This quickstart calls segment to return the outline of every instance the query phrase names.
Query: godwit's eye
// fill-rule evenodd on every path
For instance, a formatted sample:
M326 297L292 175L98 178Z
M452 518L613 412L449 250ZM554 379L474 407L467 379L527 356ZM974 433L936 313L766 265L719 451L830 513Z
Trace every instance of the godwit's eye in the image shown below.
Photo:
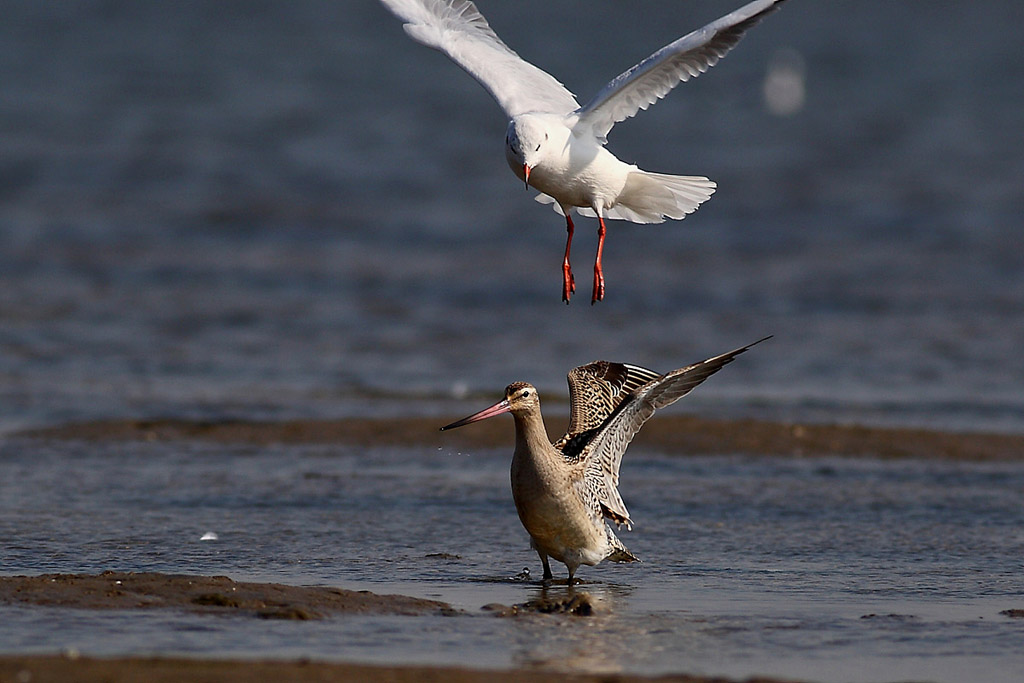
M522 399L523 398L526 398L530 396L530 391L528 390L523 390L521 394Z

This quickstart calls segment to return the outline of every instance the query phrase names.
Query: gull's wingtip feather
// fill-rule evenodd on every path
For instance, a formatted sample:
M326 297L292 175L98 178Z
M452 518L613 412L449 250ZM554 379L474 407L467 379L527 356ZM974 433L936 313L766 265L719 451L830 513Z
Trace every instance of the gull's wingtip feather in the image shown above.
M672 42L613 79L589 102L577 110L577 125L587 127L600 141L605 141L608 133L615 123L635 115L661 99L679 83L698 76L717 64L739 41L745 32L779 7L786 0L755 0Z

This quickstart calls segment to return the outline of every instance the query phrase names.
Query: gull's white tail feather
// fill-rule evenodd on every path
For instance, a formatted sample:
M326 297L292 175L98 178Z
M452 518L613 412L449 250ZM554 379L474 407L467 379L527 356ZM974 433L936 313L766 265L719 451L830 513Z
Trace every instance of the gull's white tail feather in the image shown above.
M681 219L693 212L715 192L716 184L707 178L700 176L680 176L654 173L637 170L628 174L625 186L617 198L615 205L605 212L605 218L624 220L636 223L662 223L668 218ZM564 215L560 204L548 195L540 194L535 198L542 203L552 203L555 211ZM588 207L576 207L577 211L583 216L596 217L595 211Z
M662 223L666 218L681 219L696 210L699 205L711 197L716 188L716 184L705 177L695 176L680 176L652 173L638 170L628 174L625 186L607 215L612 218L620 218L638 223ZM618 212L620 216L615 216L613 212Z

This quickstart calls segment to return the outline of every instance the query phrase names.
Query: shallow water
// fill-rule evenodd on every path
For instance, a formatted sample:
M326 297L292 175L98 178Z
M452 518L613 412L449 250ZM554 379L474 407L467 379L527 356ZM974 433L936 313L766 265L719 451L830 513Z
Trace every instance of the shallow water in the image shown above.
M391 448L225 446L195 443L81 444L14 439L4 444L0 534L7 542L0 573L96 572L108 569L225 575L241 580L336 586L443 599L468 612L460 617L334 617L318 623L269 623L264 620L148 611L96 612L50 608L0 608L0 642L6 652L74 650L89 654L162 654L304 657L358 661L545 667L592 671L687 672L744 676L760 673L828 681L1011 679L1024 663L1019 651L1020 624L998 612L1024 606L1023 470L1015 464L733 457L683 457L638 449L628 453L621 486L638 526L621 536L644 563L581 568L579 590L592 596L599 607L594 617L529 616L502 620L479 610L488 603L518 604L540 596L546 589L519 576L525 566L537 577L541 568L515 515L508 488L508 452ZM554 585L546 594L557 597L568 589ZM219 535L216 541L199 540L209 530Z

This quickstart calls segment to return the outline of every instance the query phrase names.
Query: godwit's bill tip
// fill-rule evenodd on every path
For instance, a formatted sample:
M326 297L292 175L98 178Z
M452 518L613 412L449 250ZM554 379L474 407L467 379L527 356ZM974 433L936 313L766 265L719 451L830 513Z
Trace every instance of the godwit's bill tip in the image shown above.
M471 423L509 412L510 408L508 401L503 399L494 405L467 417L440 428L441 431L457 428Z

